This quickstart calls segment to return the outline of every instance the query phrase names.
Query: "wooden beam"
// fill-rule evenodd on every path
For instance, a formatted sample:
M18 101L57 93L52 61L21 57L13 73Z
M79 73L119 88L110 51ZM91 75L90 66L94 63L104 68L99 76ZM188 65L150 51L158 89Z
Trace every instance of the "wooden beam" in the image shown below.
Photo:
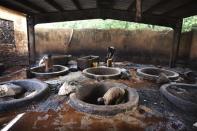
M75 5L79 11L80 10L82 9L82 8L78 0L72 0Z
M109 9L113 8L114 4L114 0L97 0L97 7L101 9Z
M34 27L35 27L34 17L32 16L27 16L27 28L28 42L29 59L29 64L35 64L36 60L36 56L35 45L35 31Z
M171 52L169 66L172 68L176 66L176 62L178 57L179 51L180 40L182 27L182 19L180 20L176 23L176 25L174 29L173 38L173 42L171 48Z
M153 11L159 9L157 8L161 8L161 6L164 6L162 5L166 3L170 1L168 0L160 0L160 1L153 5L149 8L143 11L143 13L152 13Z
M138 21L140 21L142 13L142 0L133 0L133 1L130 5L127 10L130 11L135 11L136 17L135 15L135 20Z
M194 0L188 0L182 3L182 4L177 7L170 10L165 11L167 12L161 13L164 15L168 15L172 13L173 12L178 10L179 11L181 9L183 9L189 5L191 5L193 1ZM197 5L196 4L196 6L197 6Z
M176 34L175 35L176 39L175 43L176 42L175 54L174 59L174 64L176 67L176 63L178 59L179 54L180 42L182 28L182 24L183 20L182 18L177 24L176 28L175 29Z
M183 18L188 16L197 15L197 1L195 0L189 0L191 1L187 1L187 2L182 4L182 5L175 8L173 8L173 9L163 13L162 15L175 16Z
M106 19L113 19L127 21L136 22L135 17L135 13L133 13L128 11L109 9L88 9L86 10L67 11L65 11L60 13L58 12L48 13L44 13L36 14L35 17L35 22L36 24L41 23L48 23L53 22L68 21L78 20L91 19L99 19L97 18ZM170 17L164 17L156 15L148 15L144 14L139 22L141 23L157 25L165 26L170 27L174 27L176 22L178 20Z
M136 14L136 18L135 16L136 21L140 21L142 16L142 0L136 0L136 8L135 10Z
M197 9L195 5L195 8L193 8L189 10L190 9L185 9L185 11L180 12L170 15L171 16L175 16L179 18L184 18L192 16L197 15Z
M60 11L64 11L63 7L56 2L57 1L51 0L45 0L45 2L46 2L50 5L56 9Z
M35 17L35 22L36 24L43 23L57 22L64 21L80 20L89 19L94 19L98 17L99 17L99 13L101 13L97 10L94 10L90 9L88 10L82 10L68 11L60 12L62 13L56 12L46 13L36 14Z
M34 3L26 0L27 1L18 0L14 0L14 1L23 5L27 7L37 11L40 12L45 12L47 11Z

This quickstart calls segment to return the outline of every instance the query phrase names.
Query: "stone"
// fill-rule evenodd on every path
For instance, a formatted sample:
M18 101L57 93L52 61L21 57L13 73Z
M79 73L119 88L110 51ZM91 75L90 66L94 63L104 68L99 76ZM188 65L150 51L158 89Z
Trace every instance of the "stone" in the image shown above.
M6 83L8 84L0 85L0 97L13 96L19 95L20 94L24 92L24 89L20 86L10 83Z
M129 80L131 77L131 75L129 71L125 69L120 69L121 71L121 79Z
M156 83L161 84L169 83L170 81L168 77L165 73L160 73L158 78L156 82Z
M188 82L193 82L193 84L196 80L197 74L195 72L191 71L186 71L185 73L184 71L184 76L183 76L185 80L190 81Z
M67 83L69 82L64 82L62 86L61 86L59 90L58 95L68 95L75 92L77 87L76 83L72 82Z

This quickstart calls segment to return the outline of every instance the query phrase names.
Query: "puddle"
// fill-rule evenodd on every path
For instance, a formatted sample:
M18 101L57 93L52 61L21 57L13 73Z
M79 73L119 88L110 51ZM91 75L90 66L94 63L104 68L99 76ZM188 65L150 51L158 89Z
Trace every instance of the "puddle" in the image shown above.
M162 116L163 115L159 113L152 110L151 109L144 106L140 106L139 109L134 110L123 113L121 113L117 115L109 117L92 115L78 112L73 109L65 103L62 109L58 111L50 110L47 112L29 112L24 115L24 116L10 129L14 131L17 130L36 130L43 131L56 130L60 131L67 130L79 130L98 131L103 130L112 131L110 130L122 131L133 130L142 131L146 129L150 129L152 130L154 129L165 130L169 129L174 130L180 130L184 129L184 124L180 121L179 121L172 119L168 120Z
M138 111L131 111L124 113L122 113L112 117L104 117L93 115L86 114L77 112L65 103L62 109L62 110L56 112L56 111L51 110L47 112L29 112L25 114L23 118L19 120L15 126L13 126L11 130L61 130L95 130L127 130L144 130L144 128L150 125L164 121L163 118L154 115L154 112L152 115L146 108L145 112L149 115L149 119L145 119L147 118L142 116L144 115L139 113Z

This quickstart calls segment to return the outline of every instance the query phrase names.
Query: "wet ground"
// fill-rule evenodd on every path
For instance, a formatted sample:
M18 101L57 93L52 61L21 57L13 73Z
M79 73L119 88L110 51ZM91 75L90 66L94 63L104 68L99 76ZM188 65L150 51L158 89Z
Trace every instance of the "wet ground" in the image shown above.
M10 130L17 131L27 131L31 130L42 131L59 130L57 131L70 130L88 130L97 131L104 130L109 131L113 130L122 131L136 131L140 130L155 131L168 131L189 130L187 131L197 130L193 125L197 120L197 115L186 112L181 110L174 106L169 102L160 94L159 89L160 85L139 79L135 73L135 69L144 66L129 63L123 64L119 64L115 65L117 66L126 68L130 70L132 75L132 80L107 80L113 82L120 82L125 84L137 90L140 97L139 106L130 111L112 116L104 117L106 116L97 116L79 112L70 107L67 103L69 98L66 96L57 96L58 89L63 81L70 79L75 79L75 75L77 80L82 80L87 79L78 72L71 73L66 76L54 78L45 81L50 84L51 91L51 95L38 103L34 103L25 108L7 113L0 114L0 127L3 127L18 114L25 112L22 118L18 120ZM18 74L19 79L26 77L25 76L23 71ZM15 76L3 80L17 79L17 74L15 78ZM2 79L0 77L0 82Z

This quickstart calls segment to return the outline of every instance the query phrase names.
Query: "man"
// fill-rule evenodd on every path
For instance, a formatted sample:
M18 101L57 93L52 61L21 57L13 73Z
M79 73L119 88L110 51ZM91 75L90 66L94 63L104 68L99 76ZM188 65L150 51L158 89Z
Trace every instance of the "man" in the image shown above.
M113 87L109 89L104 95L104 96L97 99L98 104L102 105L103 104L108 105L112 105L119 104L123 102L126 95L126 90L122 88L117 87Z
M105 59L106 64L108 59L113 59L114 54L115 52L115 48L113 46L109 46L111 47L108 47L107 51L107 55Z
M52 56L53 55L49 54L45 56L40 60L39 65L39 66L43 66L44 64L45 68L45 72L49 72L53 71L53 63Z

